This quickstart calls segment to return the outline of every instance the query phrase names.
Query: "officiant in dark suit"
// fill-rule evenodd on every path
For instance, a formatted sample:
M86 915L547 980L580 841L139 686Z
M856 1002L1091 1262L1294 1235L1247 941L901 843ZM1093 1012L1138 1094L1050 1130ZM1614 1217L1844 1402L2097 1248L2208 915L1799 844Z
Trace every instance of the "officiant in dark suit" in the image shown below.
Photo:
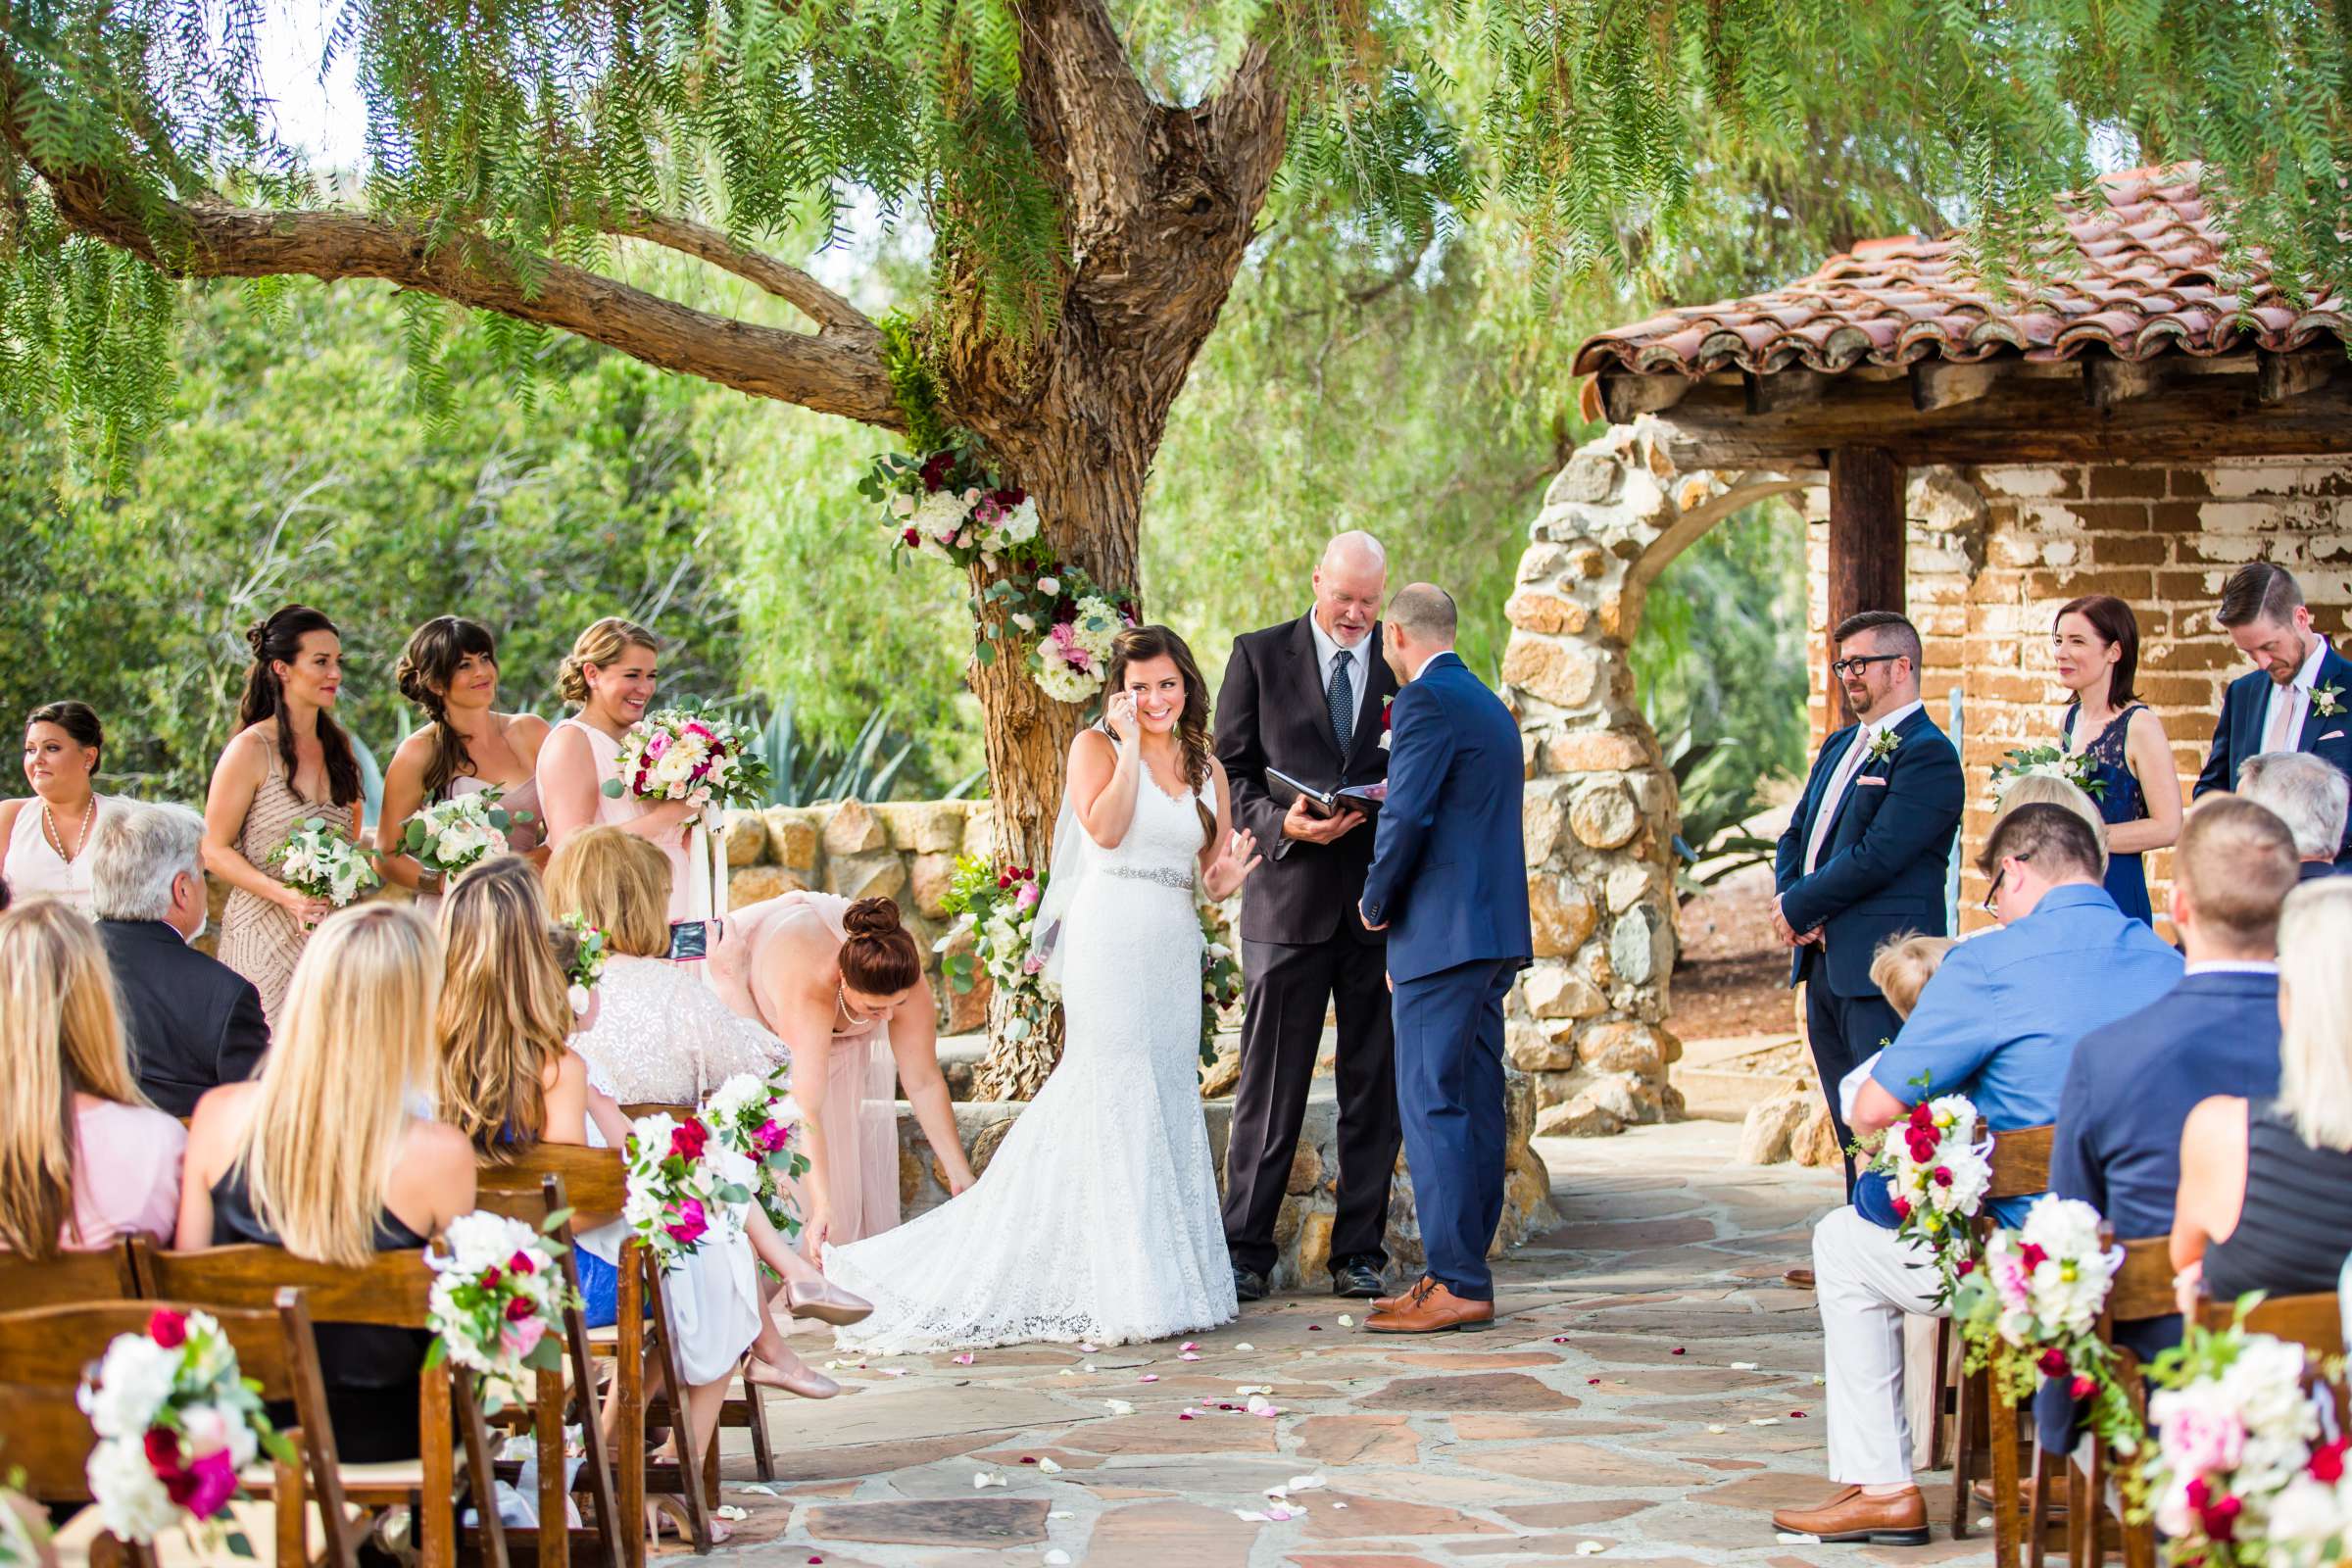
M1216 751L1231 782L1235 820L1257 839L1264 860L1244 893L1241 929L1246 1006L1222 1218L1241 1300L1263 1299L1278 1251L1273 1234L1291 1172L1328 1008L1337 1010L1336 1083L1339 1104L1337 1208L1329 1254L1334 1294L1366 1299L1383 1294L1391 1180L1400 1142L1384 937L1365 929L1357 909L1375 840L1364 814L1347 809L1323 818L1267 777L1269 766L1319 789L1370 784L1385 779L1384 714L1398 687L1382 652L1379 615L1385 593L1385 552L1370 534L1350 531L1331 540L1313 576L1314 604L1308 614L1236 639L1216 708Z

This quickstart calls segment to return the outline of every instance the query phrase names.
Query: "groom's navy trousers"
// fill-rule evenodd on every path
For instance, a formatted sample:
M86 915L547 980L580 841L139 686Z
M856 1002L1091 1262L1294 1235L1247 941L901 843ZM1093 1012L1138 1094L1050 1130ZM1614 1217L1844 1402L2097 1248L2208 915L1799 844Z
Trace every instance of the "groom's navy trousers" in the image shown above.
M1396 983L1394 1006L1397 1091L1408 1166L1429 1274L1464 1299L1492 1300L1494 1288L1486 1254L1501 1218L1506 1165L1503 1003L1519 969L1519 959L1481 959Z

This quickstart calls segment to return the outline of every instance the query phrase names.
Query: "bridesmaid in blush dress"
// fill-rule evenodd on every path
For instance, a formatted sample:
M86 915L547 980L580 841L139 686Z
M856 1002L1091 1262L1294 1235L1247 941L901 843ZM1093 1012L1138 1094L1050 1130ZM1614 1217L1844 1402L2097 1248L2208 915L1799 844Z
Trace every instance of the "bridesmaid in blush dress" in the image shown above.
M2180 784L2171 747L2158 714L2134 697L2138 637L2135 617L2128 604L2111 595L2080 597L2061 608L2053 626L2053 654L2059 680L2075 695L2062 719L2062 748L2087 756L2101 789L2095 806L2107 826L2108 866L2104 886L2125 915L2151 923L2153 911L2142 859L2144 853L2170 847L2179 837L2182 816Z
M117 801L95 792L94 779L102 761L103 732L98 716L82 702L67 701L42 705L26 715L23 770L33 793L27 798L0 802L0 874L15 899L51 898L64 902L85 917L91 915L91 863L86 852L99 819Z
M652 842L669 858L671 873L668 918L672 923L691 918L692 890L687 844L699 808L685 802L647 803L605 795L602 785L615 777L621 738L646 712L658 686L658 654L653 632L619 617L603 617L581 632L560 671L560 694L580 711L555 725L539 750L536 772L537 795L545 819L547 848L559 850L567 837L592 824L612 825Z
M929 1145L941 1161L952 1196L974 1182L959 1140L951 1098L938 1064L936 1001L924 980L919 951L893 901L800 892L743 906L729 916L725 942L712 955L711 983L736 1011L758 1020L785 1042L792 1054L794 1094L810 1130L807 1221L801 1244L812 1258L825 1244L844 1245L893 1228L900 1223L896 1085L903 1084Z
M217 762L206 801L203 856L206 870L231 886L222 917L219 958L254 983L272 1029L310 933L333 908L291 888L268 870L269 858L297 824L317 816L333 832L357 840L362 803L361 771L349 741L331 716L342 679L342 649L334 624L316 609L296 605L284 607L247 630L254 657L240 710L240 729Z
M429 804L488 790L500 791L500 806L517 818L508 828L509 848L542 869L548 857L536 772L537 760L551 728L537 715L495 711L499 675L495 641L488 627L449 614L424 623L412 635L395 670L401 693L424 711L428 723L402 742L385 774L382 817L375 836L385 877L418 891L420 907L431 917L440 902L439 876L395 851L408 819Z

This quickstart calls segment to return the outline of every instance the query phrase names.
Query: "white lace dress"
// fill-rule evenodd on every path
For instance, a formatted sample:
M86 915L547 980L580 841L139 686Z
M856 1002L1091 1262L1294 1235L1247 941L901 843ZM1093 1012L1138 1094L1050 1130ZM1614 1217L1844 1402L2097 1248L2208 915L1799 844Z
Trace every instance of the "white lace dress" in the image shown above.
M837 1335L843 1348L887 1354L1043 1342L1131 1344L1212 1327L1235 1318L1237 1303L1196 1072L1203 953L1193 897L1202 831L1192 794L1169 797L1145 775L1130 828L1116 850L1095 849L1064 924L1061 984L1067 1028L1062 1059L1008 1133L981 1178L965 1194L895 1229L825 1252L826 1273L840 1285L876 1302L872 1316Z

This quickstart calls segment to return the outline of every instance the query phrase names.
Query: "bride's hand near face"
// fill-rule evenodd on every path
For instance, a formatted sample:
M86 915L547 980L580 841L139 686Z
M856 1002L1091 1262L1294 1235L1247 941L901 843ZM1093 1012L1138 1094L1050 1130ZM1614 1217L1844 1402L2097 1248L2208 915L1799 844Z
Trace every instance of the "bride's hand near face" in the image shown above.
M1111 694L1105 705L1105 718L1119 740L1126 746L1133 746L1140 734L1140 724L1137 714L1136 698L1132 692L1122 691Z

